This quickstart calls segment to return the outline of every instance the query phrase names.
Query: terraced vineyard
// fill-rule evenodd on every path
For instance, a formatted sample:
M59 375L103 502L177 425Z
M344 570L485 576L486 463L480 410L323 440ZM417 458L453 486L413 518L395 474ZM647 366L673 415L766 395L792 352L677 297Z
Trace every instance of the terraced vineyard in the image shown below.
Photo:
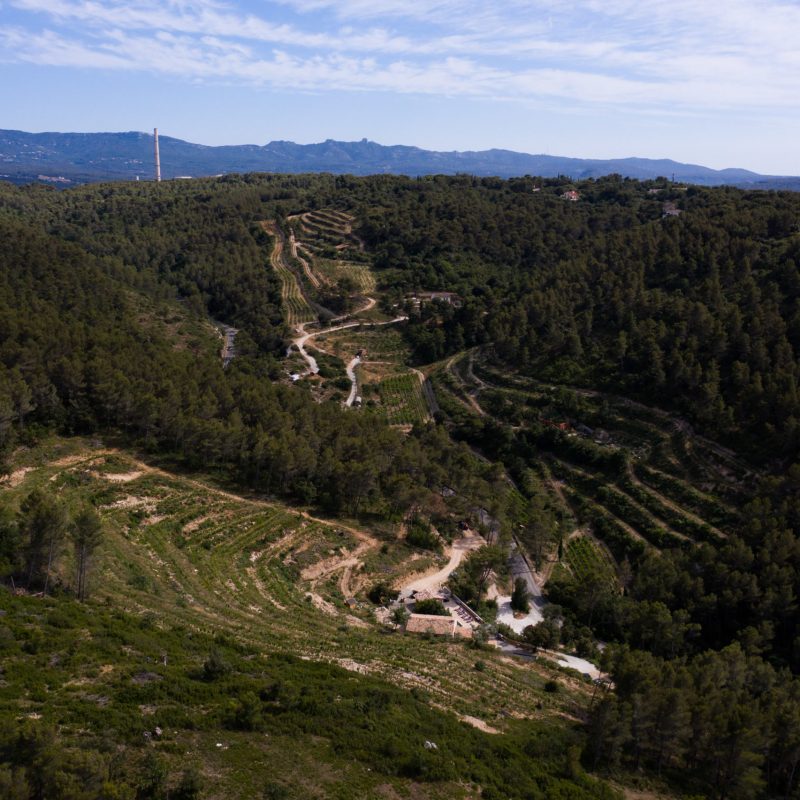
M313 276L334 287L346 278L361 295L374 292L376 286L375 277L371 271L369 257L363 253L363 244L352 232L354 217L340 211L328 209L305 212L288 218L299 249L303 251Z
M285 243L281 234L269 223L264 223L264 229L276 238L270 257L270 263L278 275L281 282L281 293L287 325L293 328L300 324L315 320L317 316L309 305L302 293L296 277L292 270L287 266L284 255Z
M355 671L378 675L411 688L423 686L434 702L460 714L482 718L501 728L508 723L505 714L525 716L539 704L537 715L575 711L575 700L568 694L549 696L540 690L553 672L549 667L486 657L486 672L473 670L474 652L464 645L388 633L375 619L371 605L363 599L364 588L385 577L387 568L395 576L418 570L430 562L414 560L414 553L390 533L386 537L339 522L315 519L295 509L257 499L242 498L195 479L178 477L118 452L92 448L74 441L27 453L25 466L11 488L2 489L6 498L19 498L36 486L52 487L70 504L89 499L98 505L107 531L91 580L92 602L123 608L160 627L215 634L222 632L233 639L267 651L292 652L302 657L335 663ZM350 609L344 601L355 592L360 602Z
M517 455L547 478L543 480L558 502L566 502L578 521L590 525L595 535L603 540L615 557L636 559L645 548L693 547L696 542L721 543L726 537L726 528L736 523L736 504L753 482L754 472L727 449L695 435L685 422L667 413L617 396L541 383L532 378L504 375L479 358L472 364L466 354L436 372L437 399L454 421L483 415L513 429ZM588 543L573 545L582 552L593 545ZM580 572L574 557L570 566Z
M580 582L584 581L591 576L600 576L604 582L616 588L618 584L615 567L612 559L604 549L589 537L584 535L579 535L569 540L564 551L564 561L576 579Z
M360 362L356 368L360 395L363 399L365 412L382 417L391 424L406 426L431 419L419 374L410 370L407 363L409 353L407 344L397 325L379 325L374 327L358 326L318 336L316 340L317 345L347 363L360 352Z
M376 413L388 420L392 424L408 425L427 420L429 416L419 377L413 373L390 376L379 383L378 388L380 400L380 406L376 409Z
M309 211L289 219L295 230L297 237L314 255L337 259L339 254L346 252L356 253L363 250L363 245L352 233L354 218L350 215L343 212L331 209Z
M374 292L376 288L375 276L367 264L320 258L316 258L315 263L316 270L331 283L337 283L345 277L362 293L367 294Z

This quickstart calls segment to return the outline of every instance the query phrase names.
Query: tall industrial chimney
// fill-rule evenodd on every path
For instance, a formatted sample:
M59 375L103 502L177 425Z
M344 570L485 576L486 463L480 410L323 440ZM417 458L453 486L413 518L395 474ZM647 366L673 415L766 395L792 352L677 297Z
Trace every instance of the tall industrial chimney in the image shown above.
M161 182L161 174L160 159L159 148L158 129L154 127L154 144L155 166L155 178L156 182Z

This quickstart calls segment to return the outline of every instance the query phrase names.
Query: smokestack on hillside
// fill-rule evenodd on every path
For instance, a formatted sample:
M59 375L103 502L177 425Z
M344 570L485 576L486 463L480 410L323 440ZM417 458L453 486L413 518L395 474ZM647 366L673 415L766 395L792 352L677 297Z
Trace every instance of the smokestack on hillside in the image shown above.
M160 159L159 148L158 129L154 127L154 144L155 166L155 178L156 182L161 182L161 174Z

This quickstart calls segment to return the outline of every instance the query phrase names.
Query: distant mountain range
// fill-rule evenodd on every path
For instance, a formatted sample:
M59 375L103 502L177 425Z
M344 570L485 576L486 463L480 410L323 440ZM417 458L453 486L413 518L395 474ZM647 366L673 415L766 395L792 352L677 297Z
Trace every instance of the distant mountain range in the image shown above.
M386 173L412 175L469 173L473 175L507 177L526 175L549 177L566 175L574 179L594 178L613 173L644 180L662 176L699 185L733 185L745 188L800 190L800 177L762 175L743 169L720 170L663 159L630 158L606 160L534 155L505 150L436 152L409 146L385 146L363 139L355 143L330 140L317 144L301 145L286 141L274 141L264 145L205 146L161 135L159 139L163 177L167 179L247 172L273 172L288 173L321 172L361 175ZM22 184L36 180L62 186L93 181L151 179L154 172L153 135L139 132L109 133L31 133L0 129L0 179Z

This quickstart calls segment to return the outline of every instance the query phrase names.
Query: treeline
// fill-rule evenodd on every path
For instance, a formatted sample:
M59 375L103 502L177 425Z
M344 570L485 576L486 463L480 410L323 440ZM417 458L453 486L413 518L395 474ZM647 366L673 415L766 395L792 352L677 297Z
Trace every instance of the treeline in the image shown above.
M646 768L701 796L725 800L761 797L795 798L798 787L800 755L800 685L759 659L747 656L738 645L733 645L719 652L708 652L693 659L665 663L642 652L619 649L610 657L610 676L616 690L597 699L591 713L586 759L594 767L622 768L639 771Z

